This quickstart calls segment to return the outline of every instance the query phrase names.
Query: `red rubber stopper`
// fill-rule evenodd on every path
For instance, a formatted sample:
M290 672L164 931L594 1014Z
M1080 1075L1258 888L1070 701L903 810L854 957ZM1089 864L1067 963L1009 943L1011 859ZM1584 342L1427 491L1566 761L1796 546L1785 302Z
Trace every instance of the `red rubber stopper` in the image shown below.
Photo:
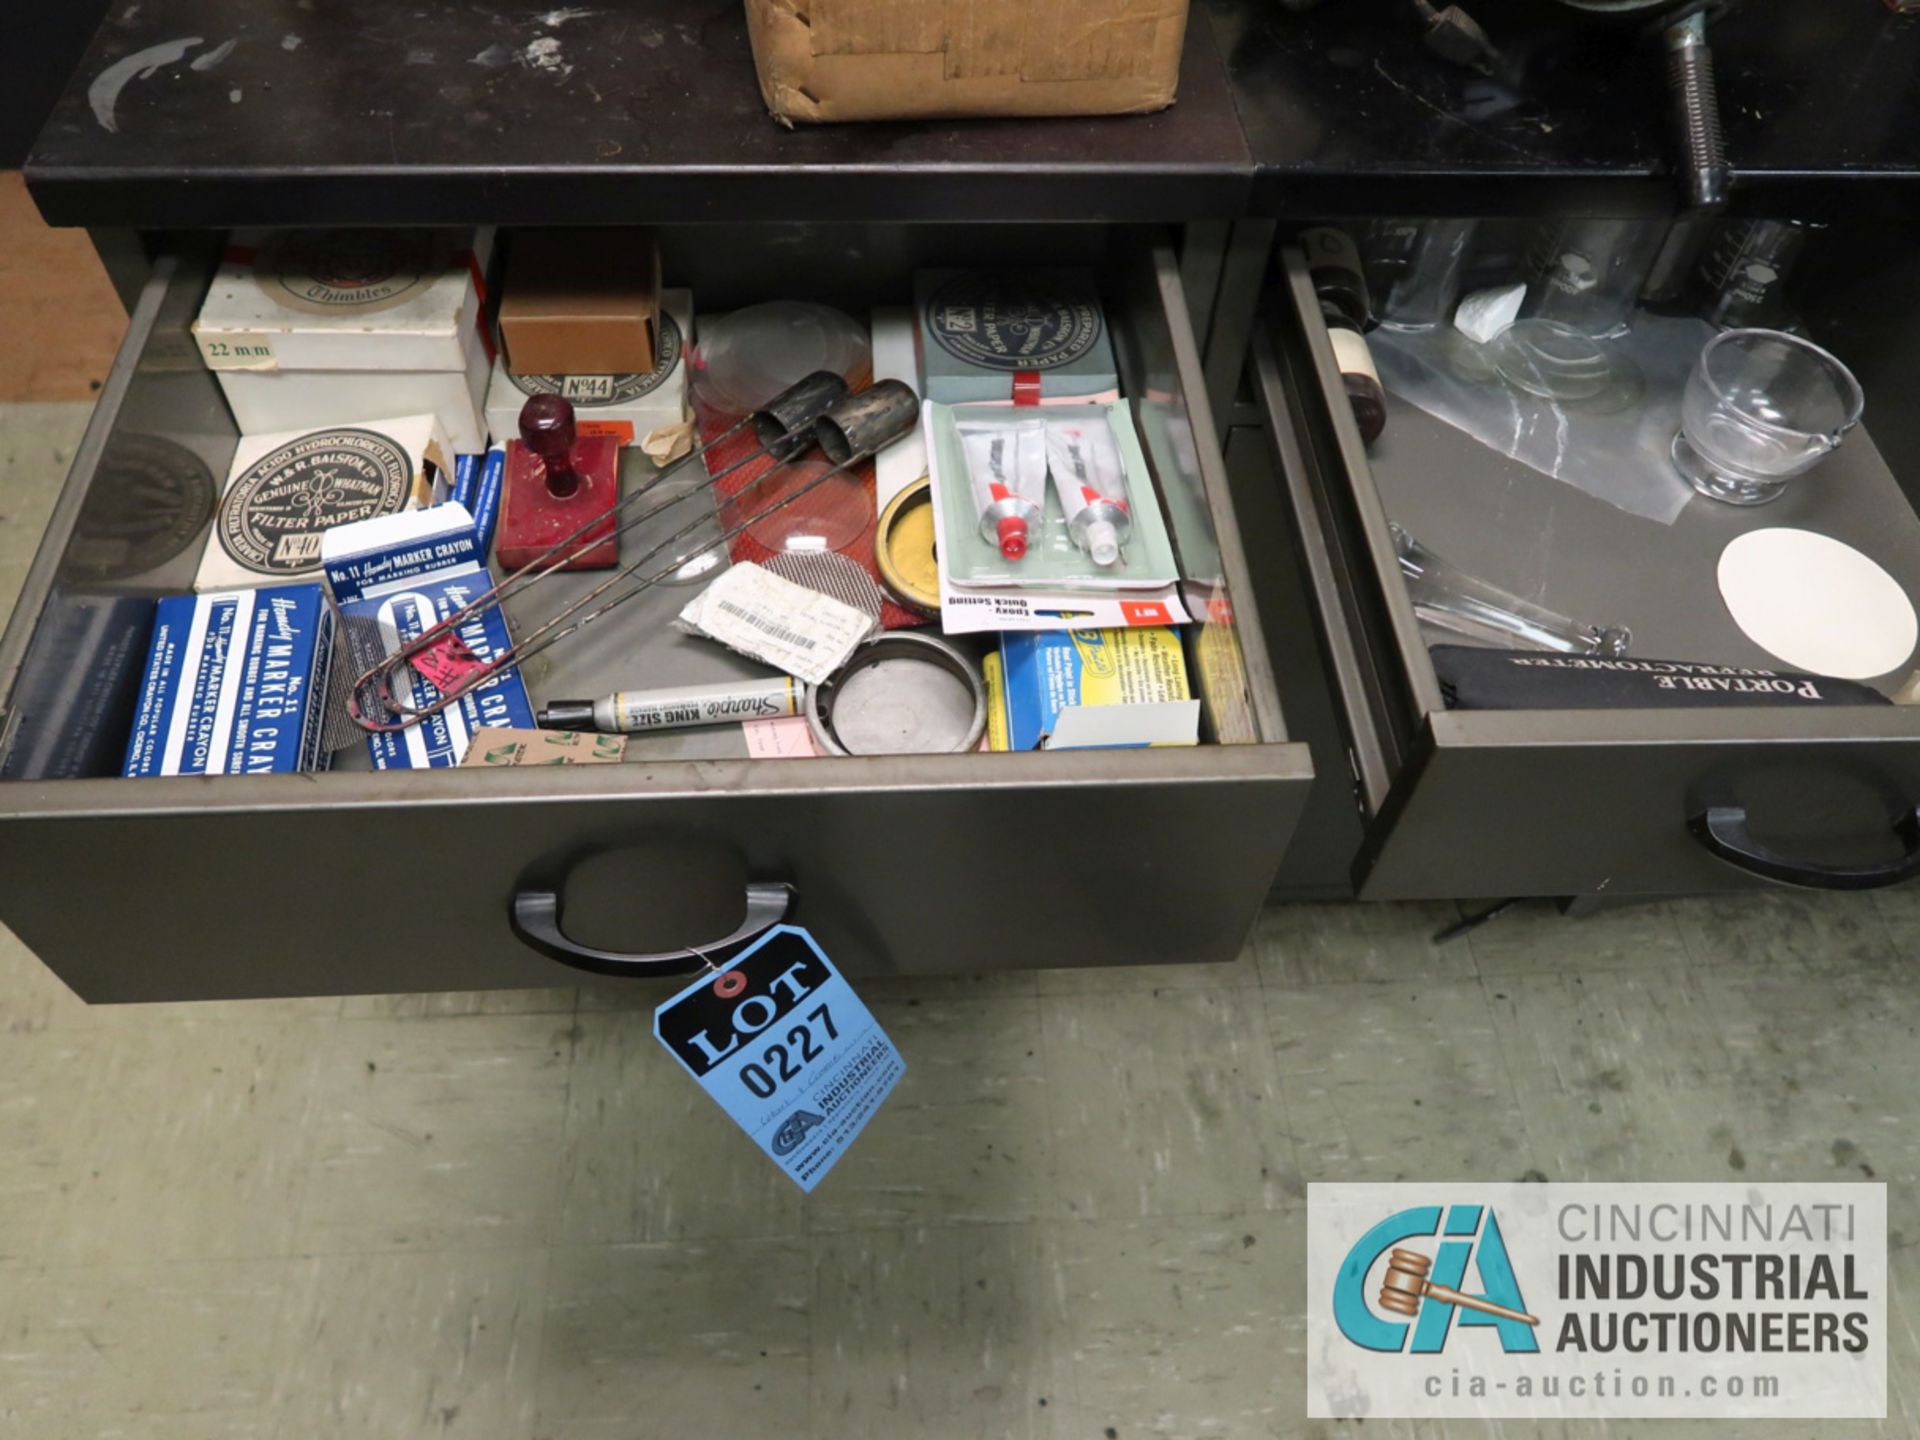
M1027 551L1028 531L1027 521L1018 517L1006 517L999 520L996 527L1000 551L1004 558L1014 560L1022 558Z
M518 424L522 442L543 464L548 492L556 499L569 498L580 490L581 478L573 464L572 453L577 434L574 406L561 395L541 394L528 399L520 412Z

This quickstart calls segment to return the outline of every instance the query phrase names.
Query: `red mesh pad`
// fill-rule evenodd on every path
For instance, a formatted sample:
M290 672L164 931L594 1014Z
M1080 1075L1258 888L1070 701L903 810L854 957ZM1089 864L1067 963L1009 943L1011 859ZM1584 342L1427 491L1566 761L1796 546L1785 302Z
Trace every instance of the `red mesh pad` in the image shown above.
M875 479L871 462L856 467L868 500L869 519L860 536L842 552L865 568L882 590L881 626L886 630L926 625L928 619L902 607L886 594L874 557L876 536ZM723 469L758 448L759 442L751 427L745 427L740 434L708 451L703 458L710 475ZM730 499L756 478L767 473L777 463L769 456L747 464L718 483L716 490L722 501ZM744 531L729 542L730 558L735 562L765 563L775 553ZM755 501L770 496L778 482L771 482L741 502L746 514L725 522L729 528L755 513ZM735 422L729 419L702 419L699 429L704 444Z

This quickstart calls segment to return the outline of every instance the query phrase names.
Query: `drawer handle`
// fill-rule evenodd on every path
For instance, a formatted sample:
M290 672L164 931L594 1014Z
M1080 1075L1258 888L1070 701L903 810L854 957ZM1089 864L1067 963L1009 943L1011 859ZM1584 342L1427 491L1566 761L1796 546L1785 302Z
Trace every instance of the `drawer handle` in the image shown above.
M1689 829L1711 853L1735 867L1779 883L1813 889L1851 891L1875 889L1900 884L1920 875L1920 810L1910 810L1892 827L1906 851L1898 860L1852 867L1789 859L1752 840L1744 807L1715 805L1690 819Z
M628 978L664 977L698 972L715 953L749 941L786 918L792 897L791 886L778 883L750 883L746 889L746 914L740 926L729 935L694 948L645 954L614 952L584 946L567 938L562 931L559 895L553 891L517 891L513 898L509 917L514 933L531 948L565 965L595 974Z

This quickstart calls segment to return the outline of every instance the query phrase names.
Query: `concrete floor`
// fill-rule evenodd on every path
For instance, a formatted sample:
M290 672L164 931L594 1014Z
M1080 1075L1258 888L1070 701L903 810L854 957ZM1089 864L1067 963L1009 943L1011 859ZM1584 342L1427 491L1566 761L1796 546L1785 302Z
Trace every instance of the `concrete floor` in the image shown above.
M651 988L104 1009L85 1008L8 936L0 947L0 1435L8 1440L635 1439L691 1436L1241 1440L1245 1437L1708 1434L1708 1426L1324 1425L1304 1420L1304 1185L1311 1179L1811 1179L1853 1174L1888 1181L1893 1253L1891 1398L1887 1423L1740 1425L1752 1436L1920 1435L1919 1235L1919 894L1672 903L1571 922L1529 907L1444 948L1429 942L1451 906L1275 907L1235 964L862 986L911 1068L849 1158L806 1200L721 1118L650 1037ZM0 408L0 603L9 603L87 410L71 401Z

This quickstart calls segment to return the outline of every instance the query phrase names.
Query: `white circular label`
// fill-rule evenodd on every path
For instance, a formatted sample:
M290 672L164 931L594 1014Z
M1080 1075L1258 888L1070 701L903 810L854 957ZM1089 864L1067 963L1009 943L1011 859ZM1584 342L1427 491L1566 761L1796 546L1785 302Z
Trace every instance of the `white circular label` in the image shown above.
M255 278L269 297L282 306L313 314L362 313L389 309L425 289L440 274L445 262L430 235L412 231L360 231L288 231L265 248L255 264Z

